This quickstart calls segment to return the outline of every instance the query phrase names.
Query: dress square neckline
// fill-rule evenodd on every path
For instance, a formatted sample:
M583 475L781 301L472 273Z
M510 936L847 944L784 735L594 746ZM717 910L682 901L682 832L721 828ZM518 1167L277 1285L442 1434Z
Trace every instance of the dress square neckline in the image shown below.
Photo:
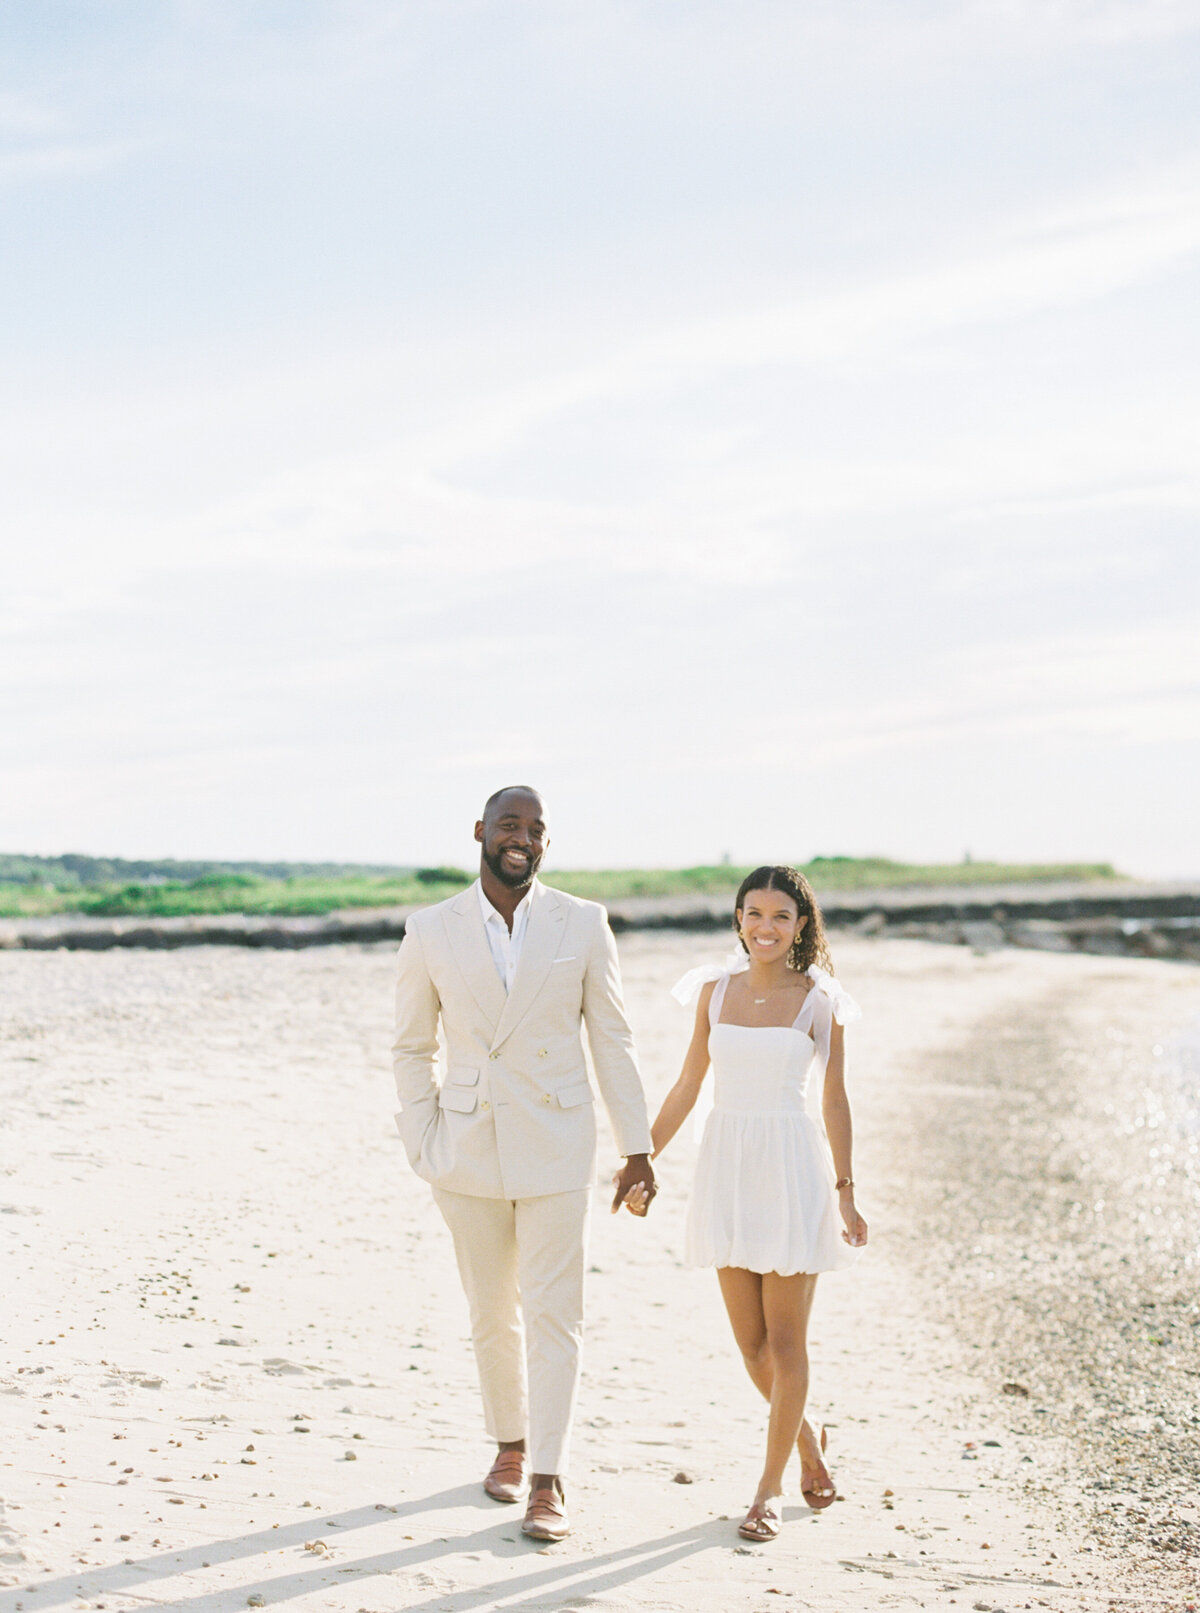
M789 1025L767 1026L749 1026L723 1021L721 1017L728 985L733 975L727 971L717 983L709 1009L710 1033L719 1027L752 1031L795 1031L815 1045L815 1038L800 1027L800 1022L818 989L817 982L809 978L809 989L794 1021Z

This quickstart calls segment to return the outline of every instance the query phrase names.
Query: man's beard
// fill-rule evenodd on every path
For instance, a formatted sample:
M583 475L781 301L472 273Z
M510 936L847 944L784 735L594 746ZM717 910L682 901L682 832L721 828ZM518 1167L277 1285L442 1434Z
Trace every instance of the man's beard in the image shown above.
M507 868L503 862L503 854L493 854L484 846L482 853L484 863L500 883L511 889L517 890L530 886L540 866L540 858L531 857L525 871L517 873Z

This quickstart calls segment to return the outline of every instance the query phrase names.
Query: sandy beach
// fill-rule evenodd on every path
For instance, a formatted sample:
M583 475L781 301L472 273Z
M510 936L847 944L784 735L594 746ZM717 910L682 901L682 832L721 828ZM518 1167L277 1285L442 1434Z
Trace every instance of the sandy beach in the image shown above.
M827 1424L840 1502L817 1516L793 1493L779 1541L752 1548L734 1533L756 1480L765 1414L736 1358L712 1273L684 1270L678 1256L693 1141L684 1136L661 1161L662 1193L648 1222L610 1215L599 1185L593 1225L587 1349L570 1494L576 1529L564 1544L538 1549L478 1486L489 1459L450 1242L425 1186L407 1171L395 1129L388 1059L392 945L274 953L219 946L175 952L0 952L0 1185L5 1347L0 1369L0 1611L158 1607L212 1613L258 1605L352 1613L490 1613L491 1609L820 1610L1031 1608L1183 1613L1197 1590L1200 1339L1196 1251L1200 1219L1195 1044L1200 975L1169 962L833 938L838 971L865 1008L850 1047L860 1197L872 1242L855 1270L822 1280L815 1311L812 1414ZM727 950L723 936L668 933L620 938L627 993L652 1107L676 1075L690 1020L666 993L683 969Z

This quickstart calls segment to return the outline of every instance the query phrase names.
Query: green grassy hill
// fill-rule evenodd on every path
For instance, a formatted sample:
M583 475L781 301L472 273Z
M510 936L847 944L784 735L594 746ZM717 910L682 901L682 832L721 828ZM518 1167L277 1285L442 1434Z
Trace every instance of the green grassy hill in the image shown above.
M160 916L231 913L313 916L340 909L408 905L439 900L466 886L474 875L458 868L396 868L330 864L160 862L66 856L53 859L0 854L0 917L40 916L68 912L104 916ZM1119 877L1109 864L1047 864L1019 865L979 862L914 866L884 858L818 857L801 867L818 891L1004 883L1107 881ZM750 868L722 865L673 870L545 870L547 882L580 896L608 902L627 897L733 893Z

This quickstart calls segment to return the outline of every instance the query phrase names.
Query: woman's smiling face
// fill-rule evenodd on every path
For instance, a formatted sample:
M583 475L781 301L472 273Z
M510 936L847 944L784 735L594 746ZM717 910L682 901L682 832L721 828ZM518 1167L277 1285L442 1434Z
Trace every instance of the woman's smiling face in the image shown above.
M796 902L787 892L776 890L752 890L746 894L742 907L738 910L739 930L751 959L766 962L773 962L786 958L807 921L807 915L800 915Z

